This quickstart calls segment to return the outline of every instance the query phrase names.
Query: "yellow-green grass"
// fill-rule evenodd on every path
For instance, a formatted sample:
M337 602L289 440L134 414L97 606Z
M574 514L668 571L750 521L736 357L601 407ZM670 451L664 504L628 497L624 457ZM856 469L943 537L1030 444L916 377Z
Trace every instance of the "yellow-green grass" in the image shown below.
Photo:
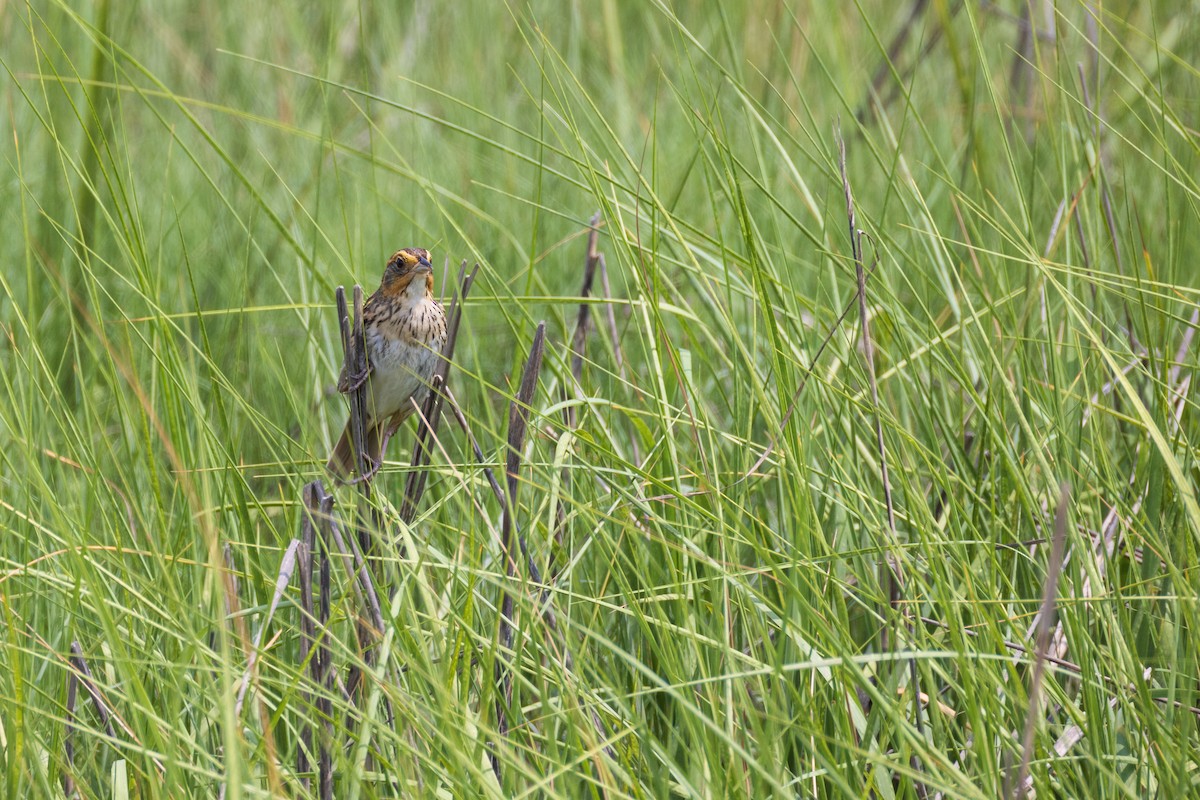
M319 797L316 777L295 769L302 735L325 724L313 698L330 697L336 797L993 797L1016 790L1026 720L1035 715L1028 771L1038 797L1184 797L1200 792L1200 600L1195 325L1200 303L1200 38L1185 3L1042 3L702 3L362 4L46 3L0 11L4 102L0 331L0 797L61 797L66 777L87 797ZM298 581L268 619L282 556L301 526L301 487L318 476L347 408L332 389L341 357L332 299L337 284L375 286L387 254L406 245L478 264L450 382L488 464L480 464L453 419L443 421L419 515L382 544L376 565L386 627L369 665L353 640L360 604L336 561L327 638L339 677L369 667L355 703L315 685L300 658ZM499 507L482 467L502 478L509 408L538 321L548 330L513 516L544 581L504 574ZM1034 706L1035 622L1050 573L1050 541L1061 483L1070 485L1055 635ZM570 372L589 220L598 210L616 336L597 280L580 382ZM878 401L870 390L837 145L842 132L861 236ZM414 428L396 438L375 490L398 507ZM110 734L83 685L68 712L74 641L113 720ZM497 663L512 677L507 733L497 731ZM240 716L237 695L256 634L263 643ZM499 646L503 595L514 599L512 650ZM226 563L236 575L238 609L231 609ZM349 487L336 491L342 514L355 504Z

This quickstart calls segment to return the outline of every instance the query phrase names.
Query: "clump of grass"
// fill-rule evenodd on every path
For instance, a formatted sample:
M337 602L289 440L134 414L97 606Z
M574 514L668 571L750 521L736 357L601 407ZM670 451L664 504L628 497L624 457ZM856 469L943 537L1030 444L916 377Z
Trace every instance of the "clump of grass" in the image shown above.
M596 14L547 4L473 11L324 9L319 19L164 6L150 16L25 5L2 18L9 126L0 290L0 612L0 782L13 796L347 796L414 794L816 797L1189 796L1197 781L1197 485L1194 332L1200 312L1192 265L1200 249L1192 108L1197 54L1186 13L1168 2L1007 12L999 4L867 4L857 7L603 5ZM355 502L352 486L323 501L310 491L345 411L331 390L340 358L333 287L375 281L382 254L412 244L481 266L467 301L447 394L454 420L426 439L429 465L391 460L374 480L374 505L393 537L343 570L317 531ZM506 436L532 336L545 320L538 393L520 406L527 432L514 450ZM833 123L844 123L856 221L849 233ZM379 604L364 648L361 572L367 564ZM296 537L297 578L279 590L280 563ZM1056 581L1053 627L1042 605Z

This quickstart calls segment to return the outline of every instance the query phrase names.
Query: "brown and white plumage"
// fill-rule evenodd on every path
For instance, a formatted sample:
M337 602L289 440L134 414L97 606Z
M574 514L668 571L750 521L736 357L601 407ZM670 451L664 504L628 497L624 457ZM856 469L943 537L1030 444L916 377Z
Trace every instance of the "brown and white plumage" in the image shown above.
M380 286L363 304L363 328L367 354L366 453L376 469L381 462L388 438L414 410L413 401L422 405L429 391L429 385L446 338L446 317L443 308L433 297L433 279L429 251L418 248L406 248L395 253L388 261ZM339 480L346 480L353 470L353 449L348 421L326 467ZM339 392L349 392L364 376L348 376L344 369L338 384Z

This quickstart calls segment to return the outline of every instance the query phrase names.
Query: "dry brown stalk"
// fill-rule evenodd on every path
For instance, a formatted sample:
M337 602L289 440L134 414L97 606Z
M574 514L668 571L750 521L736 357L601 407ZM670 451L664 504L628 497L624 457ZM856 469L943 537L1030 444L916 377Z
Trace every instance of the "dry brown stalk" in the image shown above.
M321 800L333 800L333 771L331 747L332 733L332 696L334 677L328 640L328 630L331 601L331 575L329 551L328 526L326 522L321 528L323 534L319 578L319 597L318 628L322 633L318 650L317 683L322 689L317 705L318 714L323 720L325 729L321 732L318 756L319 794ZM332 513L332 497L322 493L318 510L319 519L330 520Z
M1054 617L1059 579L1062 571L1065 548L1070 487L1064 482L1060 488L1060 496L1055 517L1055 526L1036 640L1034 670L1030 681L1029 704L1022 741L1022 755L1015 783L1010 772L1006 779L1005 796L1015 796L1019 800L1025 796L1027 789L1026 782L1033 753L1034 736L1037 720L1040 715L1042 685L1054 627Z
M557 614L552 603L549 586L543 585L541 574L527 547L526 541L513 519L512 525L527 566L531 584L540 587L538 602L541 608L541 617L553 635L562 639L562 664L568 672L574 672L574 661L571 651L559 626ZM501 506L503 515L508 515L507 498L492 469L486 465L483 453L467 421L452 392L447 388L447 400L454 416L470 442L477 461L482 465L482 470ZM602 721L594 710L590 712L591 721L601 740L605 739L607 735ZM615 759L615 754L609 746L605 745L604 752Z
M64 742L64 750L67 767L62 776L62 780L65 796L71 797L77 794L72 774L74 763L75 706L77 701L78 686L82 685L87 693L109 737L115 739L116 735L112 720L112 716L97 686L93 675L83 655L82 647L77 640L70 644L71 655L68 660L73 670L69 673Z
M847 171L845 142L838 131L839 165L842 180L857 283L857 296L863 352L870 390L876 440L889 536L882 570L886 571L886 581L880 581L888 586L889 604L894 617L903 613L900 608L904 579L898 555L899 543L888 467L874 358L874 348L870 333L866 289L867 272L862 254L862 231L858 228L852 191ZM923 737L923 723L921 715L919 675L915 658L909 658L908 663L912 687L914 724L919 735ZM881 634L881 649L885 651L889 648L888 629L885 625ZM928 794L924 783L918 780L914 784L919 797L924 798ZM915 753L910 760L911 767L919 774L922 770L920 762ZM910 620L907 625L911 633L912 628Z
M464 259L460 267L459 276L447 315L447 334L440 359L431 378L431 389L421 410L421 420L406 482L400 517L407 524L412 522L427 482L428 470L423 468L428 459L431 441L436 435L439 424L444 397L442 389L447 383L463 312L463 304L472 286L479 269L477 263L470 273L466 272L467 263Z

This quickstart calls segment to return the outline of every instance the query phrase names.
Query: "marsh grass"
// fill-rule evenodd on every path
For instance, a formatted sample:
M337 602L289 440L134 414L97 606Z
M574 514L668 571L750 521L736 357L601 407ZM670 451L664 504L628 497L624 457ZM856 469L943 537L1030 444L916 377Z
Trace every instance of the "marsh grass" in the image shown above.
M475 796L994 797L1028 787L1043 797L1186 797L1198 792L1200 664L1194 327L1200 310L1196 34L1189 14L1172 3L947 4L613 4L385 10L354 4L247 11L171 1L150 6L22 4L0 15L6 130L0 282L0 614L0 784L6 797L100 796L214 797L319 796L317 745L327 743L336 797ZM409 244L481 265L465 309L450 385L462 414L433 438L427 489L409 525L400 520L411 428L396 439L374 493L392 530L373 562L384 624L370 659L354 638L362 609L337 562L293 581L270 616L281 560L306 519L300 489L319 474L346 409L332 388L341 359L333 287L376 283L386 254ZM483 466L503 481L510 410L539 321L546 341L507 524ZM871 344L864 347L835 130L840 120L863 245ZM1071 487L1048 652L1035 647L1061 485ZM581 299L591 217L598 210L602 279ZM501 556L504 524L521 534L541 577ZM323 650L339 679L361 670L361 689L349 698L310 663ZM882 566L892 558L904 585L892 603ZM896 528L890 532L879 454L885 456ZM590 304L591 332L575 338L580 302ZM243 705L237 697L252 651L258 653ZM511 628L501 635L501 598L511 600Z

